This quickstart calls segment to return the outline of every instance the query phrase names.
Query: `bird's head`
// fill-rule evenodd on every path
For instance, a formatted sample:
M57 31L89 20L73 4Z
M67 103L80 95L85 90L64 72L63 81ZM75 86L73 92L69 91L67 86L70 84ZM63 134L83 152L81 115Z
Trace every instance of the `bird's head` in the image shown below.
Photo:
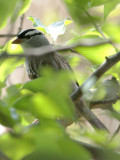
M46 37L41 32L36 29L28 29L21 31L17 36L17 38L11 43L14 44L20 44L23 48L38 47L44 46L46 45L50 45L50 44Z

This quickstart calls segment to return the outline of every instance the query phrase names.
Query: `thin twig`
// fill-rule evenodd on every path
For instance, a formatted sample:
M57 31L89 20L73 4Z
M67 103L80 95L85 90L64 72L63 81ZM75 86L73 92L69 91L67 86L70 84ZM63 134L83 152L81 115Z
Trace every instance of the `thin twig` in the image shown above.
M9 37L14 37L18 35L16 34L0 34L0 38Z
M108 40L105 35L100 28L94 21L94 20L88 11L86 10L85 12L87 16L88 16L91 22L95 27L95 28L101 35L105 41L109 41ZM110 44L117 50L116 45L115 47L115 43L114 45L110 40L109 43Z
M120 100L120 97L117 95L116 97L109 99L99 100L95 100L90 102L90 108L92 109L99 108L103 108L104 110L105 106L105 105L109 104L113 104L116 103L117 100ZM103 105L104 105L104 106L103 107Z
M20 27L19 25L18 33L22 30L24 19L25 15L24 13L21 17L20 22Z
M86 14L89 18L92 23L95 27L96 29L101 35L104 39L105 41L109 41L108 40L104 34L98 26L94 21L92 17L88 11L85 11Z
M21 58L25 58L27 56L37 56L41 57L45 56L54 52L58 52L60 51L62 52L70 50L71 52L71 48L82 47L82 46L86 47L85 46L87 47L100 45L108 43L109 42L97 42L93 44L94 43L88 43L90 44L83 42L85 43L81 43L70 45L64 46L60 46L56 48L52 48L50 45L36 48L31 48L26 50L25 53L26 54L20 54L20 52L18 56L18 54L10 54L10 55L6 52L4 52L4 53L0 55L0 58L6 58L4 57L10 58L14 57Z

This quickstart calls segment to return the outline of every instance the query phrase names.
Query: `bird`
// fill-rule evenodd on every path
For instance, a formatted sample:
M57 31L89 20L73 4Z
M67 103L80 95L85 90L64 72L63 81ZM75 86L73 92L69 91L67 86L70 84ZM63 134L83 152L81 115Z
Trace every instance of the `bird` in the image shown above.
M67 61L62 55L57 52L53 52L49 54L48 54L45 56L41 57L32 55L33 56L26 56L25 60L25 64L28 75L31 80L39 77L38 71L40 68L41 67L46 66L50 66L56 71L65 70L72 73L73 75L73 71L71 67ZM22 31L18 34L16 39L12 41L12 44L20 44L24 50L32 48L37 48L47 46L45 47L49 46L51 50L52 48L52 46L46 37L43 33L36 29L27 29ZM75 105L76 116L79 117L80 115L84 116L91 125L93 125L98 128L107 130L106 128L95 115L86 105L85 101L83 99L79 99L81 100L77 103ZM77 81L75 80L73 81L72 82L72 86L71 93L78 89L79 85Z
M40 58L42 57L36 56L29 56L25 58L25 64L28 75L28 76L30 79L34 79L40 77L40 75L38 75L39 68L42 66L50 66L55 70L57 71L63 69L69 71L73 73L73 71L71 67L67 61L61 55L56 52L51 53L47 56ZM36 29L28 29L23 31L22 31L18 34L16 39L11 43L14 44L21 44L22 48L25 50L31 48L36 48L46 46L50 48L52 51L52 47L50 43L43 33L39 31ZM72 83L73 88L72 91L78 88L76 87L79 86L78 82L76 81Z

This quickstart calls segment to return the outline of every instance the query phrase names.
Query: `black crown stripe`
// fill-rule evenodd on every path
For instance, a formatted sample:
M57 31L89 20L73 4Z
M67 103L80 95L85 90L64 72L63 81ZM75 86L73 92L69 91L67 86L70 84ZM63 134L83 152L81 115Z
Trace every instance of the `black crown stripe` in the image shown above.
M37 30L35 29L27 29L23 31L22 31L18 34L18 38L21 38L19 39L24 38L28 36L25 36L25 34L31 31ZM37 35L41 35L43 33L39 32L34 34L31 36Z

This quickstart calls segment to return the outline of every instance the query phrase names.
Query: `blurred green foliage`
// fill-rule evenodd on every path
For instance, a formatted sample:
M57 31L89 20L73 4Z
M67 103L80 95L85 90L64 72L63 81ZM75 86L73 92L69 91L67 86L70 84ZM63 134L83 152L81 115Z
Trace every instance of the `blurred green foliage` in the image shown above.
M17 17L25 12L26 12L26 11L30 5L31 1L32 0L10 0L12 1L6 0L0 0L0 16L1 14L0 19L0 28L6 27L4 26L7 24L8 18L12 18L11 19L12 22L16 20Z
M97 145L103 148L104 152L99 155L99 159L106 160L106 159L113 160L119 160L120 158L119 154L115 152L116 148L119 148L119 137L110 141L108 133L101 131L92 132L85 126L74 130L74 131L66 133L65 128L60 123L60 119L64 124L67 123L76 122L75 110L70 98L69 97L71 90L70 86L73 79L68 73L62 71L58 73L49 68L44 68L39 71L42 78L38 78L27 82L23 84L11 84L7 86L6 81L7 77L20 65L24 64L24 59L2 57L0 60L0 122L3 126L10 127L11 131L0 136L0 151L1 151L12 160L36 160L40 159L47 160L67 160L65 159L74 160L89 160L93 158L91 154L80 144L73 141L70 137L80 140L88 140ZM78 63L79 63L94 71L104 62L105 57L113 55L119 50L120 34L119 30L120 26L119 19L114 16L119 16L119 7L117 8L120 0L63 0L67 7L71 16L75 22L76 26L80 29L74 31L74 37L66 42L64 43L68 45L81 44L81 46L73 48L75 54L69 54L71 59L69 61L71 65L76 67ZM12 24L14 23L19 16L26 12L31 3L31 0L18 0L4 1L0 0L0 28L4 28L7 24L9 17ZM92 98L95 100L112 97L116 94L119 94L119 84L118 86L120 71L120 65L118 62L111 70L106 73L110 76L114 75L118 80L114 79L114 84L111 84L112 80L108 80L103 83L102 81L95 86L98 89L91 95L88 93L83 95L88 103ZM67 18L62 21L55 22L46 27L41 21L31 16L28 18L33 22L33 26L41 31L50 35L53 39L55 41L59 35L61 35L65 33L67 25L73 22ZM23 52L22 48L18 45L12 45L10 40L5 46L0 46L0 55L5 51L9 54L22 54ZM112 116L118 120L120 120L120 116L118 112L120 109L120 103L119 101L113 105L116 111L112 113ZM84 69L78 70L80 77L80 84L82 84L88 76L88 73ZM37 124L30 124L36 117L40 122ZM91 65L83 64L87 61ZM116 18L118 21L112 20ZM108 76L104 75L104 79ZM5 90L5 94L3 94L3 90Z

